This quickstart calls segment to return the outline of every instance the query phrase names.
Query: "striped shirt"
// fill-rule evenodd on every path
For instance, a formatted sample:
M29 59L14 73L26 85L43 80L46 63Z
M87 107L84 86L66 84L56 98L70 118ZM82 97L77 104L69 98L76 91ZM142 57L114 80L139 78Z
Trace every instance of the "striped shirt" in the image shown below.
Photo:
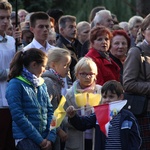
M121 130L120 127L120 121L121 115L120 113L116 116L110 121L108 133L108 137L106 139L105 150L119 150L123 149L121 147L120 130Z

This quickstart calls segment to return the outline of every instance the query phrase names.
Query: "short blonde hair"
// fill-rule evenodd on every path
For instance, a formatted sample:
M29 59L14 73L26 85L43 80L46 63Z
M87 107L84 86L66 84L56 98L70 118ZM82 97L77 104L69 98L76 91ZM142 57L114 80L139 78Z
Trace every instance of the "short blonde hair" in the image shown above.
M65 49L61 48L52 48L54 49L50 49L47 54L48 55L48 59L47 66L49 68L52 62L58 62L67 56L70 56L71 58L71 55L69 51Z
M80 69L81 71L81 69L89 67L93 69L96 76L98 72L96 63L89 57L82 57L78 62L75 67L75 74L76 76L79 72Z

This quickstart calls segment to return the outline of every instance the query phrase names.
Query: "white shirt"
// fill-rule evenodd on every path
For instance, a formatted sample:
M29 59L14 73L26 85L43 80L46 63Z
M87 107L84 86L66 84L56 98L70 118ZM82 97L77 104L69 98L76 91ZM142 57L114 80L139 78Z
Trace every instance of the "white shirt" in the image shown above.
M10 65L10 63L16 52L15 47L15 39L12 37L7 35L5 36L7 40L5 43L1 42L0 45L0 108L8 106L7 99L6 101L5 95L7 83L7 77Z
M41 50L46 53L47 53L49 49L55 48L55 47L51 45L46 41L46 48L44 47L34 38L30 44L29 44L23 48L24 50L25 51L31 48L36 48Z
M64 83L65 83L63 88L61 88L61 94L65 96L67 92L68 86L66 77L64 78L63 79Z

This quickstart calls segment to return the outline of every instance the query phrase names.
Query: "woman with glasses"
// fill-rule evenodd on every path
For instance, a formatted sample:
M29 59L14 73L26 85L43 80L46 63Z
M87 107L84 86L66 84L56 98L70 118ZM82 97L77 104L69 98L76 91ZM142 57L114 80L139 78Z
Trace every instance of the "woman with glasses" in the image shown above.
M123 84L125 92L133 93L139 95L146 95L148 98L148 103L146 112L137 117L140 127L141 130L142 144L141 150L149 150L150 148L150 14L144 18L144 19L141 26L141 32L144 38L144 40L140 43L136 45L141 48L144 52L144 56L146 57L141 56L141 52L140 52L139 48L135 47L130 48L129 53L128 51L127 57L124 64L123 79ZM143 64L145 61L145 72Z
M100 94L101 92L101 86L96 84L97 68L96 64L95 63L92 59L87 57L82 57L78 62L75 67L75 75L77 80L74 82L72 87L67 91L66 98L67 101L65 107L71 106L71 105L78 109L77 113L82 116L91 114L93 111L92 107L88 107L90 106L87 104L84 106L80 107L76 102L75 94L82 94L86 92L89 93ZM65 149L66 150L92 150L92 143L95 142L91 140L93 140L94 131L93 129L87 130L84 132L79 131L77 130L71 125L70 125L67 120L66 124L68 137L68 138L66 142ZM96 101L94 98L93 101Z
M110 42L112 38L112 34L109 29L103 26L97 26L92 29L90 33L90 43L91 48L90 48L88 53L84 56L92 58L93 60L96 64L98 68L97 80L96 83L100 85L102 85L107 81L111 80L115 80L120 81L120 69L118 65L109 57L109 53L108 51L110 47Z

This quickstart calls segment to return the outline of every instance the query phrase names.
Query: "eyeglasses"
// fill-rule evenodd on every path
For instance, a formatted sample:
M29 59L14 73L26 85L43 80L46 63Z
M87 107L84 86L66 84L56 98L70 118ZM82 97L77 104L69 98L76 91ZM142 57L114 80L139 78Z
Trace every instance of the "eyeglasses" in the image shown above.
M94 73L89 73L81 72L83 73L79 73L82 78L86 78L87 77L91 78L96 74Z

